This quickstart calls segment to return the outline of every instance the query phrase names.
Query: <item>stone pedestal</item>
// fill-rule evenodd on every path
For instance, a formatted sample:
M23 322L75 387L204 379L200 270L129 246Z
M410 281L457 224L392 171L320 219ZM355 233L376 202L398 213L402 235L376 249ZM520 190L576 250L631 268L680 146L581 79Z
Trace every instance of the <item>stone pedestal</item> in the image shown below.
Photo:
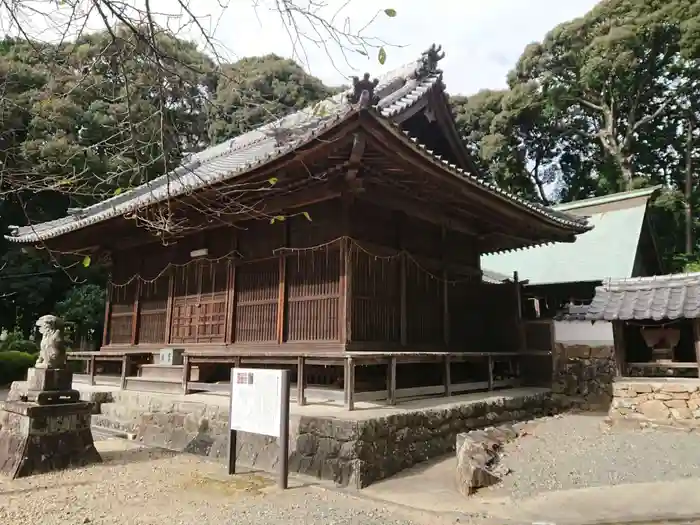
M18 478L73 467L82 466L101 461L99 454L95 448L91 431L91 403L84 402L49 405L44 406L22 401L6 402L0 414L0 473L13 478Z
M42 405L60 403L74 403L79 401L80 395L78 391L72 389L72 372L65 368L52 369L42 368L30 368L27 373L26 392L22 399Z
M102 461L95 447L91 431L92 403L79 401L79 392L72 390L72 373L64 368L30 368L24 388L0 409L0 473L15 478L39 474Z

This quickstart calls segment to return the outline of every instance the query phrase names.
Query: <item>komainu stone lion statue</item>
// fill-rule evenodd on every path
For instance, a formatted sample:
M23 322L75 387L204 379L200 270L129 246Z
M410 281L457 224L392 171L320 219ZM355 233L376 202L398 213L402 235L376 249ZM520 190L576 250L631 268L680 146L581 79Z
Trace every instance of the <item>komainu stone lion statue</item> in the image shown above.
M53 315L44 315L37 320L36 324L42 337L40 344L40 349L39 356L35 364L35 368L64 368L66 364L66 354L62 331L63 325L62 319Z

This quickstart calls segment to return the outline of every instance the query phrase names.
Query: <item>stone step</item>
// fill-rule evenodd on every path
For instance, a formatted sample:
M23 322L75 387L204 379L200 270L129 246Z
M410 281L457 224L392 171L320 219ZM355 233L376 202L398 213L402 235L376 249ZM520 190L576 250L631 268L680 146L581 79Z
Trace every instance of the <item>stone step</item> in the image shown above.
M157 378L131 377L126 379L126 390L145 392L173 394L182 394L182 385L180 380L163 379Z
M149 364L144 364L139 367L139 377L146 379L165 379L178 382L181 381L183 372L183 365L171 365ZM193 366L191 369L190 381L199 381L199 367Z

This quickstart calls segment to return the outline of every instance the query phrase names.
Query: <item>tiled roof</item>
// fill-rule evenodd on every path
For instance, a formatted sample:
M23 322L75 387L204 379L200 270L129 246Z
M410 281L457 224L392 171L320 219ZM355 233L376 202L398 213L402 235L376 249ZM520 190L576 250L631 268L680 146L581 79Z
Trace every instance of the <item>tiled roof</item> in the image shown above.
M345 92L237 137L189 156L179 168L146 184L83 209L75 210L67 216L53 221L18 228L14 226L7 240L19 243L33 243L53 238L111 218L127 214L151 204L187 194L199 189L231 179L280 157L311 141L358 111L348 100L349 93ZM372 110L379 121L386 120L388 125L392 118L409 109L437 87L442 88L442 75L439 69L426 70L425 57L382 76L374 91L376 103ZM433 154L413 138L411 140L445 170L546 219L580 232L589 230L585 220L532 203L512 195ZM393 125L389 126L394 132L401 134ZM282 134L287 140L279 141Z
M585 304L581 305L573 304L568 304L554 316L554 320L559 321L583 321L587 319L587 314L589 309L589 305Z
M656 320L700 317L700 273L684 273L630 279L612 280L596 288L596 294L586 314L587 320Z
M481 267L501 273L510 273L516 270L532 285L545 285L578 282L592 282L632 277L642 234L649 200L660 187L654 187L557 206L555 211L568 215L587 216L592 230L577 236L574 243L552 243L542 246L482 256ZM601 211L600 205L627 200L626 205L616 209ZM586 209L591 209L594 213L587 213Z

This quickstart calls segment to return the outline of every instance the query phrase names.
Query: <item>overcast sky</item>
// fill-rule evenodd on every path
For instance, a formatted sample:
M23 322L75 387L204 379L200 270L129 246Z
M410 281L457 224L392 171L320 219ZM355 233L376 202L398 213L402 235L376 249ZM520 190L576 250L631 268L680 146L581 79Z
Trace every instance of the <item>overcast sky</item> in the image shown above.
M539 40L556 25L584 14L596 4L595 0L368 0L351 0L336 20L350 19L353 29L359 29L379 11L389 7L396 10L398 16L389 18L382 14L365 31L365 35L378 38L400 47L388 47L386 64L380 66L374 53L369 59L355 54L347 65L337 47L331 44L331 59L326 52L310 44L303 46L309 55L303 58L298 52L296 58L313 74L330 84L347 83L347 76L368 71L374 76L414 60L433 42L441 44L448 55L442 64L449 92L469 94L484 88L497 88L505 86L505 76L528 43ZM197 13L211 12L221 14L215 35L233 58L274 52L286 56L292 55L294 49L277 13L263 7L253 11L251 0L229 0L229 7L222 12L218 0L197 0ZM332 15L346 0L325 0L332 9L323 12ZM294 0L303 5L310 0Z
M202 31L214 37L219 55L226 60L271 53L294 58L312 73L331 85L348 83L348 77L368 72L374 77L415 59L433 43L441 44L447 56L442 65L448 90L453 93L469 94L484 88L497 88L505 86L505 76L528 43L539 40L556 25L582 15L596 4L596 0L272 0L150 0L151 9L159 14L156 22L168 25L178 36L204 42ZM375 49L369 58L351 53L349 61L344 60L338 43L329 42L326 51L307 41L302 48L294 46L275 6L287 2L300 7L326 5L314 14L327 22L335 15L335 26L342 29L345 21L350 21L348 32L355 33L373 19L363 33L366 37L388 41L386 63L380 66ZM70 23L69 37L84 28L103 29L104 24L92 0L53 3L42 0L24 0L11 16L0 6L0 32L18 34L14 20L21 20L23 34L42 40L56 40ZM119 5L129 5L136 9L128 16L133 20L143 15L145 0L121 0ZM183 21L183 2L198 19L200 29ZM89 15L89 23L69 10L74 4ZM315 28L301 20L301 30L311 34ZM390 19L382 11L388 8L394 9L398 15Z

